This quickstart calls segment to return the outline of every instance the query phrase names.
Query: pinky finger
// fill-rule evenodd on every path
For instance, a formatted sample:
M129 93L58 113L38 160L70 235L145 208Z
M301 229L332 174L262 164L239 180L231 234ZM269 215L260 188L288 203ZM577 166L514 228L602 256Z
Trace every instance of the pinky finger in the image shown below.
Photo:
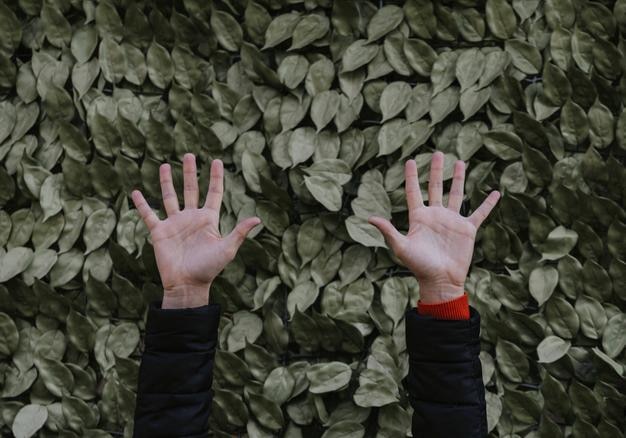
M150 207L142 194L139 190L133 190L131 193L132 200L140 215L147 227L150 231L158 224L160 220L154 212Z
M488 216L495 206L500 197L500 192L493 190L481 204L467 219L478 229L484 221Z

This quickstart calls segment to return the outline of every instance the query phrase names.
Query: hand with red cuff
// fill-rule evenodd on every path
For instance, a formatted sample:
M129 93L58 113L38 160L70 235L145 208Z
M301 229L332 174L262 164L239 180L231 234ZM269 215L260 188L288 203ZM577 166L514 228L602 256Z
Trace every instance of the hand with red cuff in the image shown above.
M405 164L405 188L408 207L409 229L406 235L401 234L387 219L371 215L368 221L380 230L394 253L418 279L420 286L420 300L418 304L419 311L448 319L467 319L469 315L464 287L465 281L471 262L477 230L495 206L500 196L499 191L492 191L479 207L467 218L459 213L463 199L465 170L465 164L461 159L455 162L452 185L446 208L442 204L444 155L440 150L433 154L431 163L428 190L428 206L424 205L418 179L416 160L407 160Z

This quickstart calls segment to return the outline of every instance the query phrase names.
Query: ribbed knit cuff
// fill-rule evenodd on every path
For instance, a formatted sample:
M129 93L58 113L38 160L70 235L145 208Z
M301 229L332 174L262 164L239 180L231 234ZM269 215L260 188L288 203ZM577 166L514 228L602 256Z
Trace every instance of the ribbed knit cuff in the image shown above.
M467 291L461 296L452 300L434 304L425 304L418 300L417 307L417 313L424 315L429 315L439 319L462 320L466 320L470 318L470 312Z

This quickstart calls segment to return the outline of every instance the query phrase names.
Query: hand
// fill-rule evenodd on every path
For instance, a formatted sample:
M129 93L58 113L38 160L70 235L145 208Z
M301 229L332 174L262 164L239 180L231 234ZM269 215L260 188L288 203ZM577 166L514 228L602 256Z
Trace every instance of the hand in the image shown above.
M166 162L160 166L160 180L163 202L167 215L166 219L160 220L152 210L139 190L133 190L131 194L134 204L151 234L157 264L164 289L162 308L174 308L197 307L208 304L209 298L209 288L213 280L235 256L237 251L252 228L262 221L257 217L251 217L241 221L226 237L221 237L219 230L219 214L223 193L223 162L216 158L211 164L209 189L204 206L198 209L199 192L196 171L195 156L191 153L186 153L183 158L184 196L184 209L179 211L179 201L172 182L171 166Z
M420 301L426 304L430 304L451 300L463 295L465 281L472 258L475 238L477 230L496 204L501 194L497 191L492 191L478 208L468 217L463 217L459 213L463 198L464 186L465 163L460 159L455 162L453 179L447 207L442 206L443 169L444 155L440 150L432 155L428 191L428 206L424 206L418 180L416 160L407 160L405 164L405 186L410 226L406 236L400 233L387 219L371 215L367 221L376 226L382 233L394 253L416 276L420 285Z

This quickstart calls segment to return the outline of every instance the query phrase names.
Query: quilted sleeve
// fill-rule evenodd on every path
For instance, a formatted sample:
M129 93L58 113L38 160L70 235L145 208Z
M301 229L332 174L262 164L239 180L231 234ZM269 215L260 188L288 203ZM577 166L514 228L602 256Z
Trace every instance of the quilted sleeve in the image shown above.
M470 307L470 318L466 320L440 319L433 316L420 314L413 308L406 312L406 341L409 360L409 370L406 380L410 402L414 410L412 421L412 432L414 437L444 438L482 438L487 436L486 403L479 356L480 350L479 336L480 328L480 317L475 308Z
M145 346L139 369L136 404L134 416L134 438L180 437L193 438L207 436L212 397L212 375L220 313L219 304L210 304L200 307L180 309L161 309L161 299L150 302L146 323Z

